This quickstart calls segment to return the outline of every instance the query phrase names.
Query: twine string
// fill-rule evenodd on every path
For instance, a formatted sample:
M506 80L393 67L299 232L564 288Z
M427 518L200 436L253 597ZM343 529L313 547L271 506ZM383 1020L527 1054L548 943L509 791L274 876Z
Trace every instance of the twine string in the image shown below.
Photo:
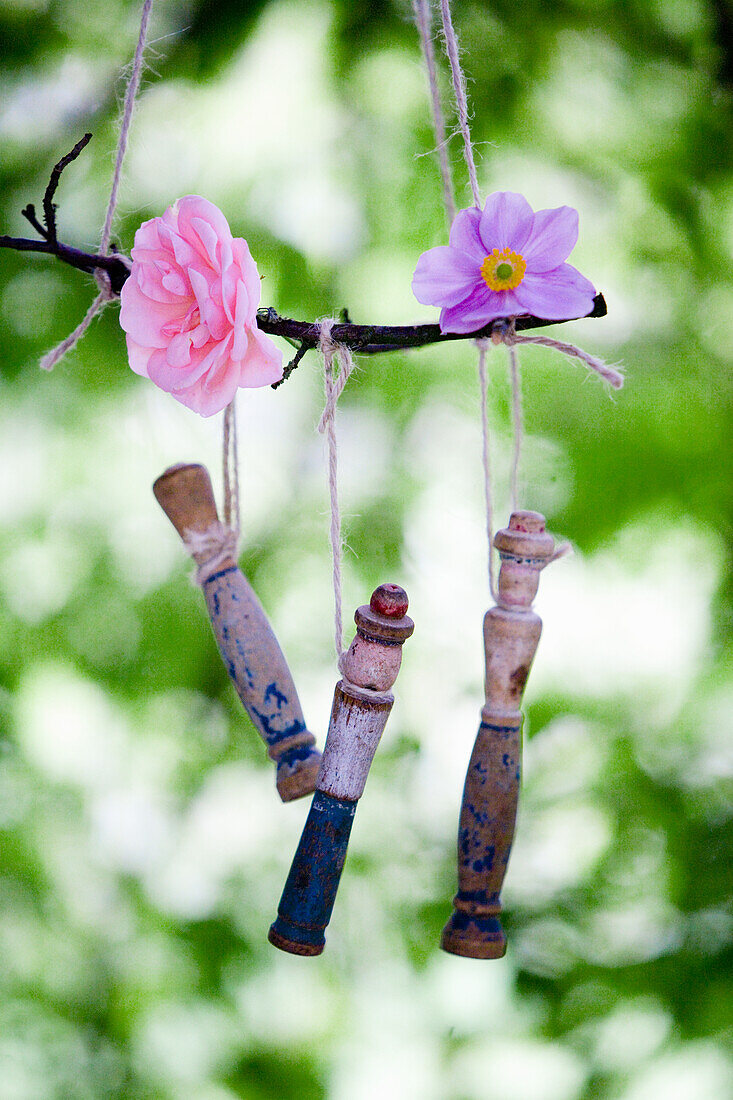
M450 227L456 213L452 176L448 156L445 122L442 108L432 36L432 12L429 0L413 0L413 9L416 25L419 33L428 79L432 114L447 218Z
M115 296L111 289L109 277L102 269L95 269L94 276L100 291L88 309L82 320L70 334L50 351L43 355L39 363L40 368L50 372L60 360L75 346L85 333L94 319Z
M452 19L449 0L441 0L441 13L446 52L450 65L459 123L464 142L464 156L467 165L475 206L481 208L481 196L478 186L474 154L470 129L465 77L460 62L460 50ZM512 461L510 477L511 511L517 510L518 502L519 469L523 439L521 382L517 354L509 348L509 359L512 399L514 434Z
M517 511L519 496L519 470L523 439L523 406L519 358L514 343L508 343L507 346L510 368L512 399L513 438L513 452L511 470L510 495L510 512Z
M449 0L440 0L441 16L446 52L450 66L459 125L463 139L464 151L474 203L477 207L481 207L481 196L478 184L474 155L469 123L469 111L467 98L465 77L460 63L459 46L453 24Z
M498 592L495 573L495 561L493 551L493 502L488 415L487 353L488 341L483 339L476 342L478 349L478 372L480 388L480 401L482 436L482 458L488 556L489 589L494 601L498 603Z
M141 13L140 28L129 80L127 84L110 193L100 241L100 256L108 255L112 224L116 210L123 164L127 148L131 123L141 79L148 27L153 0L144 0ZM108 274L99 268L93 272L99 292L79 325L61 342L42 357L40 367L48 372L77 344L89 328L92 322L116 296L112 291ZM122 261L131 266L129 258L119 255Z
M592 371L597 374L607 382L615 389L623 388L624 378L623 374L600 358L590 354L575 345L546 336L531 336L517 333L514 326L514 322L501 321L496 323L491 338L493 342L506 344L510 348L518 344L532 344L545 347L559 352L570 358L574 358L581 361Z
M241 530L239 479L239 466L236 403L236 393L232 400L226 407L223 414L222 441L223 509L224 524L232 531L237 549Z
M343 657L342 562L343 543L338 488L338 448L335 427L335 417L338 400L354 368L353 358L349 348L333 339L332 331L336 318L326 318L320 323L319 346L323 359L324 373L325 407L318 426L318 431L326 436L328 453L328 473L330 512L330 523L329 534L332 557L332 576L334 599L334 641L338 667L342 671ZM338 366L338 375L335 370L335 362Z
M143 58L153 0L144 0L142 8L139 34L133 61L131 73L126 90L110 195L100 242L100 253L106 256L109 245L112 223L116 209L123 163L127 148L130 128L140 84L143 66Z
M217 571L224 562L230 559L236 561L238 552L236 532L224 523L217 521L203 531L188 529L184 532L184 543L188 551L198 564L193 580L196 585L201 586Z
M459 46L452 20L449 0L441 0L441 19L446 52L450 66L456 109L463 141L464 155L475 205L481 208L481 195L479 190L470 127L465 78L461 67ZM480 393L480 411L482 446L482 460L487 540L487 554L489 589L493 600L498 601L493 540L493 482L490 458L490 433L488 415L487 340L477 340L478 358L477 365ZM447 158L440 162L443 175L444 191L446 191L446 172L451 196L453 191ZM442 117L438 97L436 111L434 98L433 121L437 138ZM438 85L429 72L431 90ZM419 20L418 29L423 33Z

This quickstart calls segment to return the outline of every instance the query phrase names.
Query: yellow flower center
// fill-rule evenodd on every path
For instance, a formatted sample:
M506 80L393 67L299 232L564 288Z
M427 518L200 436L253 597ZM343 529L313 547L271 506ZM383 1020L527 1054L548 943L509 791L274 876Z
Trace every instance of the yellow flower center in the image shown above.
M522 281L526 268L526 262L520 254L514 252L508 248L499 249L495 248L491 253L485 257L480 269L480 274L490 289L494 291L511 290L517 287Z

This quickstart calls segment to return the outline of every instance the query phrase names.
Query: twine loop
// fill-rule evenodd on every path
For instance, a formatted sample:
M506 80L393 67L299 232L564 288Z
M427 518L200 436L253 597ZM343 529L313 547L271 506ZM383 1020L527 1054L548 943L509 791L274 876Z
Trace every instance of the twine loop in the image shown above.
M116 296L112 288L108 273L101 268L96 268L93 273L99 292L93 301L79 325L63 340L41 358L39 365L42 370L51 371L55 366L78 342L90 326L95 317L102 312L105 308ZM130 263L126 257L119 256L125 263Z
M109 253L112 225L117 205L123 163L126 152L133 113L141 79L148 26L153 0L143 0L139 33L126 92L110 192L100 242L99 254L106 257ZM112 291L109 276L103 269L97 268L93 273L99 292L79 325L62 341L42 357L39 364L42 369L49 371L76 345L89 328L93 320L117 295ZM131 269L132 263L128 258L116 253L114 257L120 259Z
M319 347L324 363L325 406L318 425L318 431L326 436L328 451L328 472L330 511L330 528L329 533L332 556L332 577L334 597L334 641L338 667L341 672L345 654L343 648L342 577L342 559L343 543L338 488L338 448L335 429L335 414L338 401L355 366L351 350L333 338L332 331L337 319L332 317L321 320L319 331ZM334 368L334 363L338 364L338 374Z
M323 357L326 389L326 403L318 427L319 433L324 434L328 420L334 418L336 405L355 366L351 350L348 346L335 340L332 334L333 327L336 323L336 319L332 317L324 319L320 322L319 339L319 349ZM334 373L334 359L338 364L338 373Z
M238 548L238 531L220 521L216 521L203 531L187 528L184 533L184 544L191 555L197 561L197 569L192 581L200 587L228 560L236 561Z
M519 344L529 344L546 347L559 352L567 357L580 360L590 369L606 381L615 389L622 388L624 381L623 374L600 358L589 354L575 345L546 336L517 334L513 317L496 321L492 329L491 339L494 344L504 343L510 350Z

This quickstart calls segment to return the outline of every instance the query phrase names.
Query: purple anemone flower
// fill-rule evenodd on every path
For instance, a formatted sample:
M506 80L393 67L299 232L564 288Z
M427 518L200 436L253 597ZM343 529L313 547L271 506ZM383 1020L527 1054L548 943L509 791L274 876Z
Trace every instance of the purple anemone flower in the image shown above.
M578 239L578 212L567 206L534 212L521 194L510 192L496 192L488 197L483 211L476 207L459 211L451 227L448 245L433 248L420 255L411 286L417 300L424 304L441 306L440 327L442 332L471 333L500 318L529 314L545 319L564 320L585 316L592 310L595 290L589 280L565 261Z

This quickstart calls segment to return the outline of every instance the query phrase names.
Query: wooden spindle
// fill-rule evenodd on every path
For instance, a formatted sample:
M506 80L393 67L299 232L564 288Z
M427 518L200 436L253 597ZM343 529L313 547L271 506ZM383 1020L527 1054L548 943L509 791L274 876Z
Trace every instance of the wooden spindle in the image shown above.
M342 663L343 678L336 685L328 734L311 807L278 908L278 915L269 932L270 943L289 953L311 956L321 954L341 875L357 803L363 792L370 767L394 701L390 690L400 669L402 646L415 628L407 613L408 599L402 587L387 584L375 589L370 604L359 607L355 614L357 633Z
M541 572L553 554L554 540L545 530L544 516L532 511L513 512L508 527L498 532L493 542L501 556L498 586L498 605L488 610L484 620L486 670L485 687L486 700L465 783L458 833L458 892L454 900L454 910L442 934L441 946L446 952L473 958L501 958L506 952L506 938L500 922L500 895L514 834L520 781L522 716L520 707L525 685L540 638L542 622L532 610Z
M209 548L196 550L196 537L216 530L219 522L211 481L207 469L199 464L181 464L169 468L154 482L153 491L160 505L188 547L199 566L198 580L202 588L215 637L224 663L245 708L268 748L268 754L276 764L276 786L281 799L286 802L312 793L321 760L313 734L307 730L299 700L288 665L260 602L232 556L226 550L215 553Z

